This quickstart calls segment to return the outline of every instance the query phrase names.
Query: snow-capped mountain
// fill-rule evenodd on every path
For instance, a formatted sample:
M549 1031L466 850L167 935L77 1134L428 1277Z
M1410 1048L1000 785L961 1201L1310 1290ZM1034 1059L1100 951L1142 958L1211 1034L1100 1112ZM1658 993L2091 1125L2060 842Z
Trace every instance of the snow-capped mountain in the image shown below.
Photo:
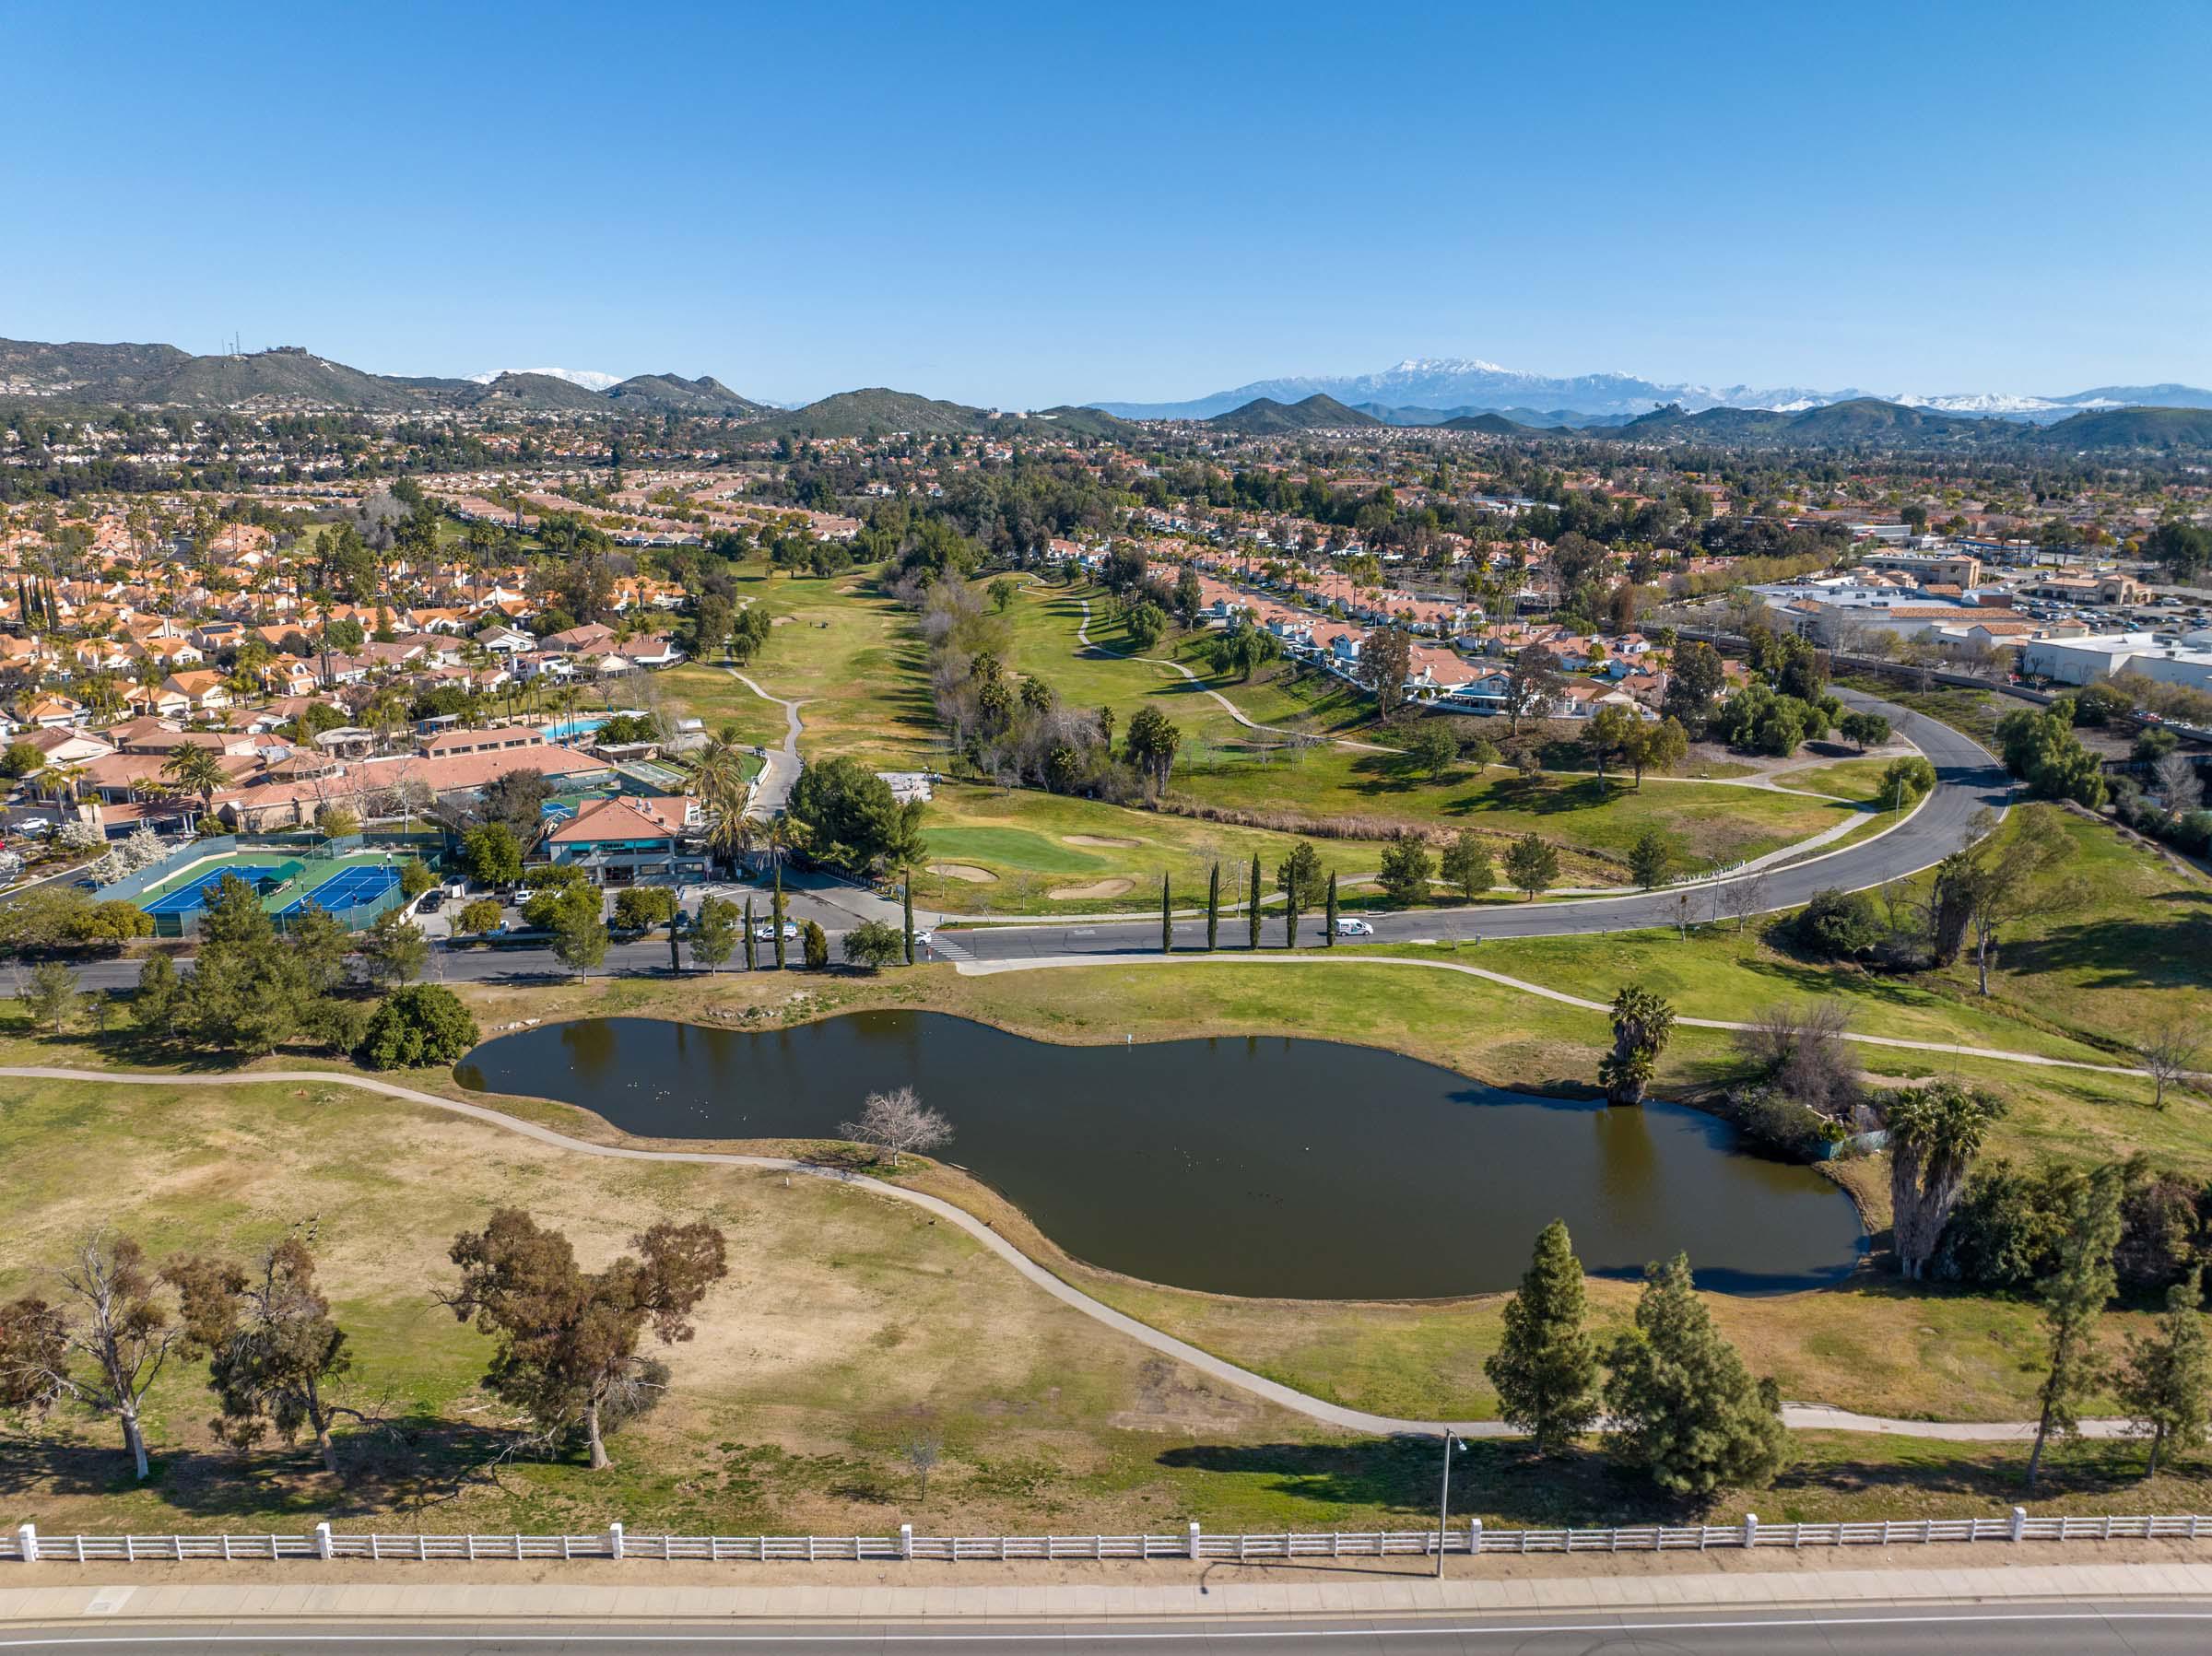
M502 372L530 373L559 379L595 392L605 391L622 382L623 376L592 370L575 370L553 366L515 370L491 370L467 376L474 383L488 384L497 380Z
M2147 386L2111 386L2060 396L1983 393L1897 394L1865 390L1652 382L1622 371L1555 378L1474 358L1409 358L1383 370L1353 376L1296 376L1255 382L1184 403L1099 402L1090 405L1129 418L1208 418L1262 397L1292 404L1320 393L1374 413L1399 407L1410 410L1539 409L1597 419L1630 417L1674 403L1693 413L1719 406L1799 412L1838 402L1870 396L1951 414L2049 422L2088 409L2137 405L2212 407L2212 391L2173 383Z

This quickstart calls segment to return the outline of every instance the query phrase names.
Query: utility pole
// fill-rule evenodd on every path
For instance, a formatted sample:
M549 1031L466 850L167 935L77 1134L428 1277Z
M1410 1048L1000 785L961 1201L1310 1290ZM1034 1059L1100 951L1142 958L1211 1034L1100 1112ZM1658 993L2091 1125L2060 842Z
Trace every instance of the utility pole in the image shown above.
M1466 1446L1447 1427L1443 1433L1443 1449L1435 1575L1440 1580L1443 1574L1444 1544L1448 1521L1450 1479L1452 1458L1455 1449L1463 1452Z

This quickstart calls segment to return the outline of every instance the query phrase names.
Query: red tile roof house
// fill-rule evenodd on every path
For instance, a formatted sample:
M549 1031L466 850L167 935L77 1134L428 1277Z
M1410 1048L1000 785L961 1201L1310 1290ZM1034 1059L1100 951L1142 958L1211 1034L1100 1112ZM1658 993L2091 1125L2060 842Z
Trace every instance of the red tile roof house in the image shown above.
M582 867L597 884L624 884L644 879L671 883L707 877L711 860L702 849L684 850L683 841L693 823L696 803L681 797L626 797L588 802L573 818L552 830L544 843L553 863Z

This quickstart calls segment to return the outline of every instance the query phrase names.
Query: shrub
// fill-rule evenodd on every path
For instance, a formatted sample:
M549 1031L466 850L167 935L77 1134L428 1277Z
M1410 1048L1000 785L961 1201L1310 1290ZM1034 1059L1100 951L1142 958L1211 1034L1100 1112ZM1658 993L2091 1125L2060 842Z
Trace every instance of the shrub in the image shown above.
M388 1069L454 1063L477 1043L480 1035L472 1016L455 994L440 984L417 984L399 989L380 1004L370 1017L355 1055L369 1069Z
M809 969L823 969L829 966L830 955L827 934L818 923L808 920L802 925L801 937L805 965Z
M499 901L487 898L471 900L462 908L454 922L457 931L465 934L480 934L492 932L500 922L503 910Z
M1832 957L1851 958L1873 948L1881 940L1885 930L1872 900L1864 892L1845 892L1832 888L1817 893L1791 924L1795 937L1807 947Z
M1783 1095L1777 1088L1763 1084L1735 1089L1725 1096L1721 1112L1747 1139L1769 1151L1792 1159L1810 1158L1827 1137L1828 1119Z
M616 898L614 924L620 929L638 933L666 922L674 916L676 900L673 891L664 887L633 887L620 890Z
M1894 759L1884 770L1877 802L1885 806L1903 807L1912 805L1935 787L1937 778L1933 764L1923 756L1912 755Z
M867 921L857 925L845 934L842 947L847 963L877 969L901 962L905 957L905 943L900 927L883 921Z

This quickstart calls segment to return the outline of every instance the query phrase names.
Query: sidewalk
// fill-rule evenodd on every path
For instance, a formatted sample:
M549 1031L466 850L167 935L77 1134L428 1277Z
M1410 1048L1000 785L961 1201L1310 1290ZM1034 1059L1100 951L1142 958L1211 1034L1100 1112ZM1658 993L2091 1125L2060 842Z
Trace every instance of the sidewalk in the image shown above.
M311 1562L287 1568L272 1580L212 1584L129 1580L112 1569L102 1580L0 1589L0 1624L79 1622L88 1617L170 1622L276 1618L625 1622L695 1618L776 1620L1157 1620L1192 1616L1497 1615L1530 1612L1837 1607L1860 1605L2212 1598L2212 1562L2057 1563L1991 1562L1996 1546L1935 1548L1919 1568L1669 1570L1640 1573L1511 1574L1496 1569L1444 1580L1342 1570L1268 1571L1214 1570L1173 1582L959 1580L948 1568L899 1567L876 1582L831 1578L798 1582L748 1582L749 1567L728 1567L715 1584L671 1580L656 1567L615 1566L626 1580L551 1576L535 1582L423 1580L396 1565L376 1581L332 1581Z

